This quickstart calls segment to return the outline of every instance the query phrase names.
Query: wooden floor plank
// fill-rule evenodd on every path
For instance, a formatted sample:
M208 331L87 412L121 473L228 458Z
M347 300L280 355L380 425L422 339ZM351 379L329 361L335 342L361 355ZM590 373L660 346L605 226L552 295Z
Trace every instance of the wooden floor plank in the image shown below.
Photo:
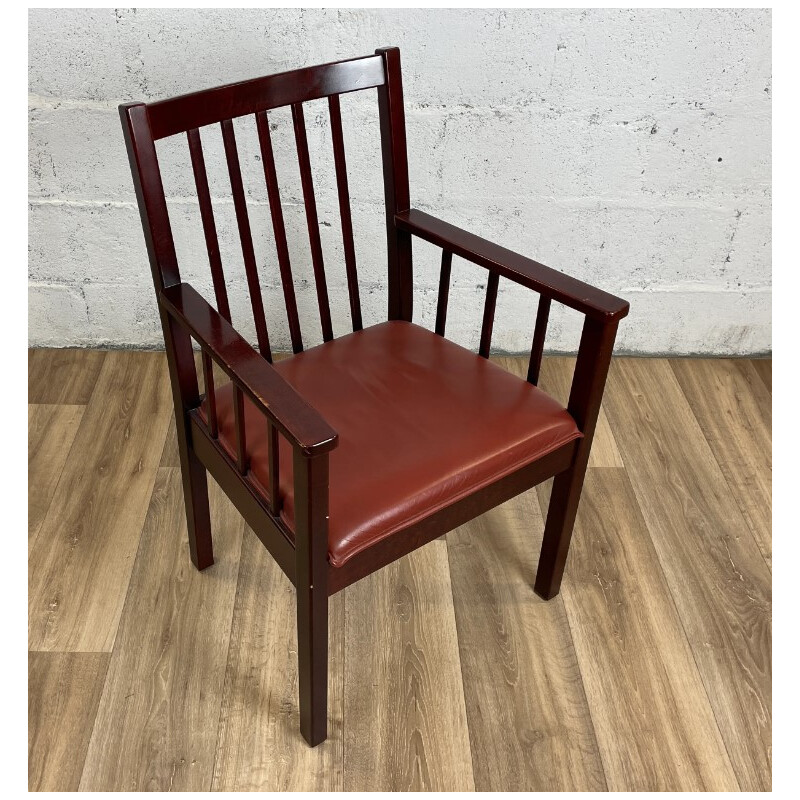
M180 463L174 414L171 414L169 425L165 440L160 462L160 467L180 467Z
M28 405L28 540L30 546L39 530L48 509L84 412L85 407L80 405Z
M106 355L106 351L81 349L29 349L28 354L28 404L52 404L86 405L89 401Z
M171 467L159 470L140 544L80 786L82 791L169 791L209 790L212 777L224 673L244 525L243 519L212 480L209 486L216 564L201 573L190 563L180 471Z
M772 546L772 434L771 395L753 366L753 361L741 359L671 359L670 364L732 491L733 496L750 528L767 563L771 568Z
M67 462L29 557L29 642L31 650L108 651L111 649L166 433L171 403L171 394L163 354L115 351L107 353L94 391L82 419Z
M575 358L566 356L545 356L542 361L538 387L566 406L568 401L575 364ZM589 461L589 467L623 467L624 465L606 416L605 411L601 408L597 423ZM507 356L492 358L500 365L522 378L527 376L528 358Z
M535 495L531 490L447 534L447 538L476 789L482 791L605 790L605 780L568 623L561 597L545 603L532 590L543 525Z
M771 394L772 392L772 358L768 358L764 359L752 359L750 362L754 369L759 375Z
M610 422L680 616L738 780L742 790L767 790L771 782L771 575L668 363L664 360L616 359L612 364L612 377L604 401Z
M586 477L562 592L610 791L738 791L738 785L711 707L654 548L626 472L621 469L590 469ZM547 509L548 492L539 490L543 509Z
M344 600L342 592L331 598L329 609L329 701L328 740L311 749L300 734L297 677L296 605L294 588L253 532L248 532L244 539L221 711L213 789L225 791L333 791L342 789L343 711L342 707Z
M29 791L77 791L110 657L108 653L31 652L28 657L28 773Z
M437 540L345 589L345 742L344 761L346 791L471 791L474 787L457 637L452 602L446 542Z

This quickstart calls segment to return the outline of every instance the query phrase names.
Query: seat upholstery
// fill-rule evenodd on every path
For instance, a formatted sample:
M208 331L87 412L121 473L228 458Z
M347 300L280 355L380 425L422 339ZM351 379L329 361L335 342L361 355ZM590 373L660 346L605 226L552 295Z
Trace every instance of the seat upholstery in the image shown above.
M572 417L557 402L537 388L471 352L413 323L391 321L336 339L274 364L274 368L339 432L339 446L330 454L329 561L335 568L378 541L493 482L581 436ZM249 401L245 399L245 430L251 477L265 496L268 479L266 420ZM232 456L235 452L233 393L230 383L216 390L220 442ZM293 531L294 519L291 447L280 437L280 486L283 519Z

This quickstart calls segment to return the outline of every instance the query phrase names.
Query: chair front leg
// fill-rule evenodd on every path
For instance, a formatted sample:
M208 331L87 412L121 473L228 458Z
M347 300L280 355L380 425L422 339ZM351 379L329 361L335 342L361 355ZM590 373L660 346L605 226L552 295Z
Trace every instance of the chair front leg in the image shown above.
M327 573L328 537L328 488L329 462L327 454L311 457L305 456L299 449L295 449L293 458L295 489L296 571L299 705L301 734L312 747L327 739L328 635L328 596Z
M584 325L567 409L575 420L583 435L570 468L556 476L554 480L534 589L546 601L556 596L559 592L579 503L593 438L613 349L618 322L605 323L586 317Z

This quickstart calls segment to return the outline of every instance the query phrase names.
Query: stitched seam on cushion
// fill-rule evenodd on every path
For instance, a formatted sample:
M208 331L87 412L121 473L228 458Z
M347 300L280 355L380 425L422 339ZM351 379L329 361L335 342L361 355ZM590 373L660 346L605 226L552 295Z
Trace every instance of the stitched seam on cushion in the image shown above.
M373 545L397 533L401 530L452 505L470 495L484 488L493 482L528 464L537 461L570 442L583 437L583 433L577 432L553 445L543 452L538 454L534 460L519 459L512 465L499 470L478 484L460 492L446 502L416 514L394 525L386 532L364 544L348 551L342 559L333 560L329 551L329 560L332 566L338 568L343 566L352 558L368 549Z

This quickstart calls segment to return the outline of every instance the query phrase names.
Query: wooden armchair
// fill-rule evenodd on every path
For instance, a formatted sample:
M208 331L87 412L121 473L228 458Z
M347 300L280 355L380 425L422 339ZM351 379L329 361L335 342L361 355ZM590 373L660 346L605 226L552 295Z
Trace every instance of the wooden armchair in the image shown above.
M399 49L386 47L369 56L282 73L147 104L124 104L120 111L158 302L172 384L192 562L200 571L213 563L206 471L210 471L297 589L300 731L312 746L327 736L328 596L538 483L555 476L534 590L551 599L559 589L618 323L629 311L627 302L410 207L405 128ZM377 88L383 159L388 251L388 321L364 329L362 323L339 100L340 94ZM267 110L291 105L324 343L304 351L281 207ZM273 364L232 118L255 115L294 356ZM334 340L302 103L328 97L353 333ZM154 142L178 134L187 135L215 295L216 309L181 279ZM199 129L220 123L258 342L255 350L232 325ZM498 285L501 276L536 291L539 297L527 383L488 361ZM550 306L555 299L586 316L567 409L536 388ZM444 339L452 255L484 267L489 273L478 356ZM415 235L443 248L435 333L412 323L412 240ZM204 389L200 391L191 340L200 344ZM228 376L230 382L215 387L212 361Z

